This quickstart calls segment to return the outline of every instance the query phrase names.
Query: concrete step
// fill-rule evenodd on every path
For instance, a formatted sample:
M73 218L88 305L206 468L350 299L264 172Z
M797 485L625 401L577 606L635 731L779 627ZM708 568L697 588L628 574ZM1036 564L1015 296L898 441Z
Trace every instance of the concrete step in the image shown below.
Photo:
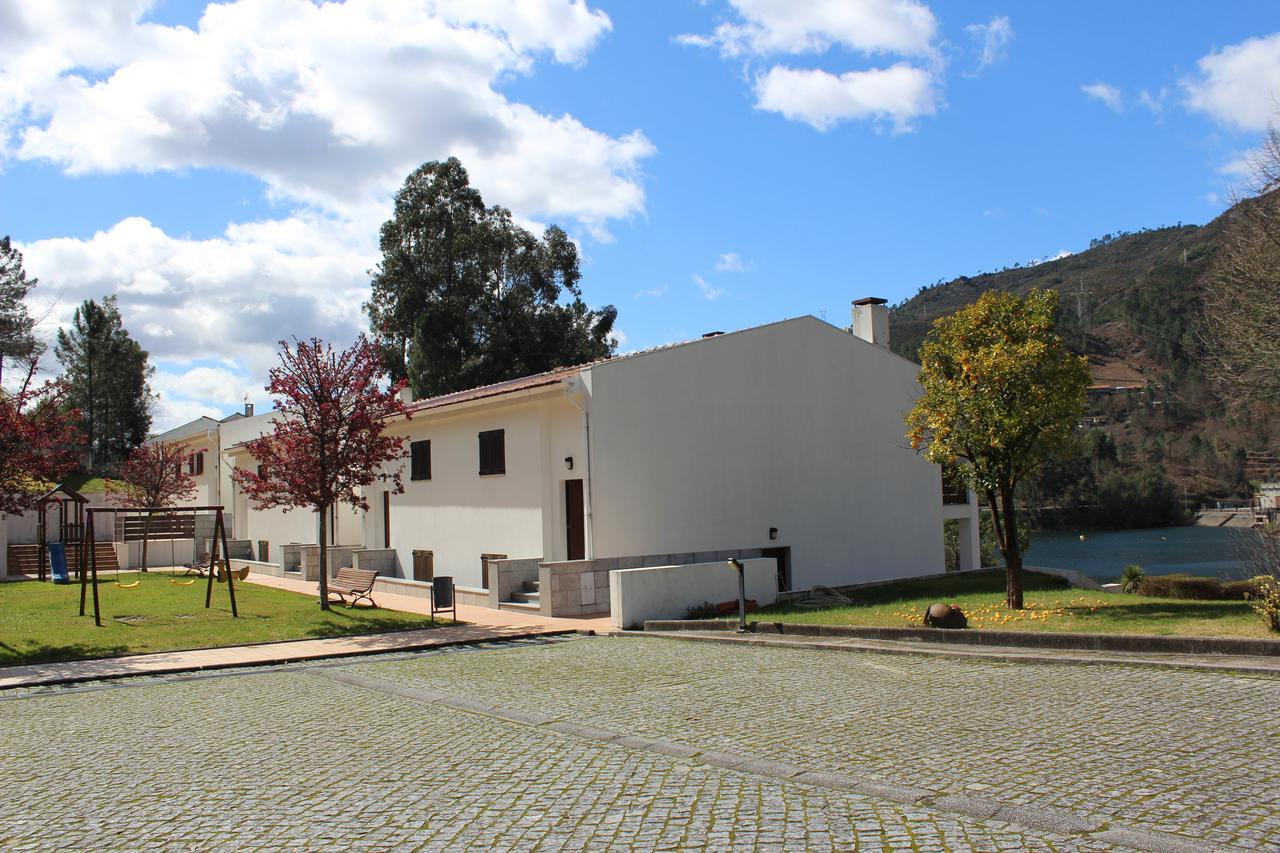
M537 614L541 612L540 604L534 603L524 603L512 601L508 602L499 602L499 610L517 611Z
M512 592L510 595L510 601L516 603L529 603L536 604L540 602L540 595L537 591L531 592Z

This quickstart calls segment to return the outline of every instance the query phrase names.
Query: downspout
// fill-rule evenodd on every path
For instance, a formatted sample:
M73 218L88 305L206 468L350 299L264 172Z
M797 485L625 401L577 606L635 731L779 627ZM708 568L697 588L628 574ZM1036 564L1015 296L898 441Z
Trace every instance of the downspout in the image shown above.
M586 542L586 559L595 559L593 512L590 414L589 409L590 393L581 374L564 381L566 398L582 412L582 431L586 460L584 475L585 484L584 495L584 507Z

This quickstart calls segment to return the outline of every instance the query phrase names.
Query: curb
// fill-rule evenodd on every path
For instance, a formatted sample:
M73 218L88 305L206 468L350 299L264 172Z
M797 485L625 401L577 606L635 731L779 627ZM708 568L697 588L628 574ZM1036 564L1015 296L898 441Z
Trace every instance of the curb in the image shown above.
M988 661L1023 664L1127 666L1280 677L1280 662L1257 656L1222 657L1220 661L1208 656L1201 660L1186 660L1162 653L1151 653L1162 657L1125 657L1125 653L1101 652L1115 657L1100 657L1087 650L1027 650L1016 647L967 647L954 644L908 644L903 641L809 636L771 637L759 634L740 635L722 629L703 633L692 631L611 631L609 637L688 642L704 642L761 647L933 657L959 661Z
M1034 648L1041 649L1204 655L1280 656L1280 640L1246 638L1032 632L868 627L752 621L747 625L751 633L932 643L940 645L965 645ZM714 631L734 631L732 623L722 620L647 620L644 624L645 632Z
M316 655L287 655L252 661L232 661L195 665L176 665L135 672L116 672L101 674L73 674L43 677L35 676L29 681L0 687L0 697L7 691L22 689L156 676L273 666L291 663L341 659L433 649L560 636L583 633L575 629L559 629L550 631L528 632L520 634L433 642L417 642L393 648L348 650ZM245 646L215 647L221 650L256 647L275 644L262 643ZM85 663L103 661L111 658L100 658L87 661L65 663Z

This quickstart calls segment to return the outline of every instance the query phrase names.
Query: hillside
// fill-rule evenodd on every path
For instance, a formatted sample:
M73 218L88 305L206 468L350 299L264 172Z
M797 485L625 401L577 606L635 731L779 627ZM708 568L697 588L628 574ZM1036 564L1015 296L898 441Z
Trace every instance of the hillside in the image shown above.
M1081 425L1082 445L1089 446L1075 473L1050 472L1070 482L1038 483L1041 501L1058 505L1098 501L1105 478L1163 472L1172 482L1178 499L1194 506L1204 501L1245 497L1251 491L1249 481L1280 476L1273 454L1280 442L1280 419L1272 406L1229 412L1202 372L1200 327L1203 311L1203 284L1225 227L1233 213L1229 212L1204 226L1180 225L1096 238L1088 250L1053 261L958 278L926 287L890 311L893 350L914 359L932 321L977 299L982 292L993 289L1022 294L1035 287L1058 290L1062 298L1059 328L1073 349L1088 355L1094 379L1088 411ZM1085 435L1094 428L1106 435Z

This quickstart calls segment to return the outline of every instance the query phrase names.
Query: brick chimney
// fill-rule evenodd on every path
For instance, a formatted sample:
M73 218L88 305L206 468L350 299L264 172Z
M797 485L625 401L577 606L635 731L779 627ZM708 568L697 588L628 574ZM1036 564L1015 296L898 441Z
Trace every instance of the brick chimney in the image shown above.
M876 297L866 297L852 302L852 331L854 335L883 348L889 349L889 328L887 300Z

